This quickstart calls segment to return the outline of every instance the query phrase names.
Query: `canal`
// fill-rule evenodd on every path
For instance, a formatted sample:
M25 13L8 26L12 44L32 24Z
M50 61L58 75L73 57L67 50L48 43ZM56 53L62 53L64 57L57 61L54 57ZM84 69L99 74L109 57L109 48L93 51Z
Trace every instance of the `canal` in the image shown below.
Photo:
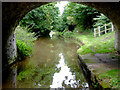
M15 82L16 88L84 88L89 87L88 83L86 82L78 64L78 56L76 52L77 52L77 45L73 40L60 38L41 38L35 41L34 50L32 56L27 58L26 59L21 61L16 64L17 66L17 71L16 84Z

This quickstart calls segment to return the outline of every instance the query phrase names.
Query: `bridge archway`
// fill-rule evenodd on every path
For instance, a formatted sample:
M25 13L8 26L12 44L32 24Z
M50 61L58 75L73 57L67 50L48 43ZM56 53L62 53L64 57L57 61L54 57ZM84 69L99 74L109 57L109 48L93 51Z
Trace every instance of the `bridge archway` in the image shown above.
M9 62L8 62L11 57L13 62L13 59L16 55L16 43L15 38L14 31L19 22L26 13L35 8L45 4L49 3L51 2L3 2L2 5L2 40L3 38L2 43L2 57L3 55L2 62L2 68L4 69ZM107 3L91 2L77 2L81 4L82 4L95 8L107 16L113 23L116 29L115 32L115 48L120 54L120 16L119 18L120 14L120 3Z

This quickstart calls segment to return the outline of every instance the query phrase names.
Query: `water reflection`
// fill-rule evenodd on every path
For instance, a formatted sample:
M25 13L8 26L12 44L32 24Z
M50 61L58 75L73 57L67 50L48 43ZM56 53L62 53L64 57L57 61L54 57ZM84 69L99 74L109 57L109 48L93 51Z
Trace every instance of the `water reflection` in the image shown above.
M33 54L30 58L26 58L26 60L24 60L18 63L17 78L17 88L55 88L79 88L88 87L88 85L87 85L83 75L78 65L77 59L76 49L77 51L77 45L73 42L69 40L65 40L61 38L51 38L53 39L47 38L42 38L35 41L34 52ZM8 88L8 84L4 87Z
M58 65L56 65L58 70L59 68L60 70L60 71L55 73L53 77L53 80L52 85L49 86L52 88L62 88L66 87L69 88L67 87L74 88L78 88L76 87L80 85L79 84L80 80L76 81L75 78L75 74L71 74L73 73L71 72L69 67L65 64L64 60L65 60L63 55L61 52L59 55L60 59L61 58ZM83 83L86 84L85 87L88 87L88 84L87 83Z

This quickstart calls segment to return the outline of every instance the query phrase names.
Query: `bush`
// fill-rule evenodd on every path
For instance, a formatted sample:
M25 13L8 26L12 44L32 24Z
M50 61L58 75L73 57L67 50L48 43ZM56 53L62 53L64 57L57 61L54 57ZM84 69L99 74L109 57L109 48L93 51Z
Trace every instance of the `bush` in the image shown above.
M102 14L96 18L94 18L94 21L96 21L94 25L92 26L95 28L97 28L99 26L104 26L102 25L110 23L110 20L103 14Z
M34 45L33 41L37 39L34 37L34 33L30 33L30 31L28 34L27 30L28 32L27 28L22 28L24 27L17 26L17 28L15 30L16 38L17 52L18 56L17 54L18 58L19 59L23 59L27 56L30 56L32 53L33 49L33 45Z
M68 38L73 37L73 33L71 31L68 31L64 32L63 36L66 38Z

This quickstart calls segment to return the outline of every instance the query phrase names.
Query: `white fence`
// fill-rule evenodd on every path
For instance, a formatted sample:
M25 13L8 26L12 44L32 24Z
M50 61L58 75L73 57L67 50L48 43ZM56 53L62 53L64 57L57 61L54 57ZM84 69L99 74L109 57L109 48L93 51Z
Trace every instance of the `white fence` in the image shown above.
M100 36L102 31L103 32L106 34L109 30L113 30L112 31L114 30L113 24L111 22L102 26L97 27L99 28L94 28L94 37L96 37L97 33L99 37ZM101 28L103 28L105 29L101 31ZM107 27L108 26L110 27Z

